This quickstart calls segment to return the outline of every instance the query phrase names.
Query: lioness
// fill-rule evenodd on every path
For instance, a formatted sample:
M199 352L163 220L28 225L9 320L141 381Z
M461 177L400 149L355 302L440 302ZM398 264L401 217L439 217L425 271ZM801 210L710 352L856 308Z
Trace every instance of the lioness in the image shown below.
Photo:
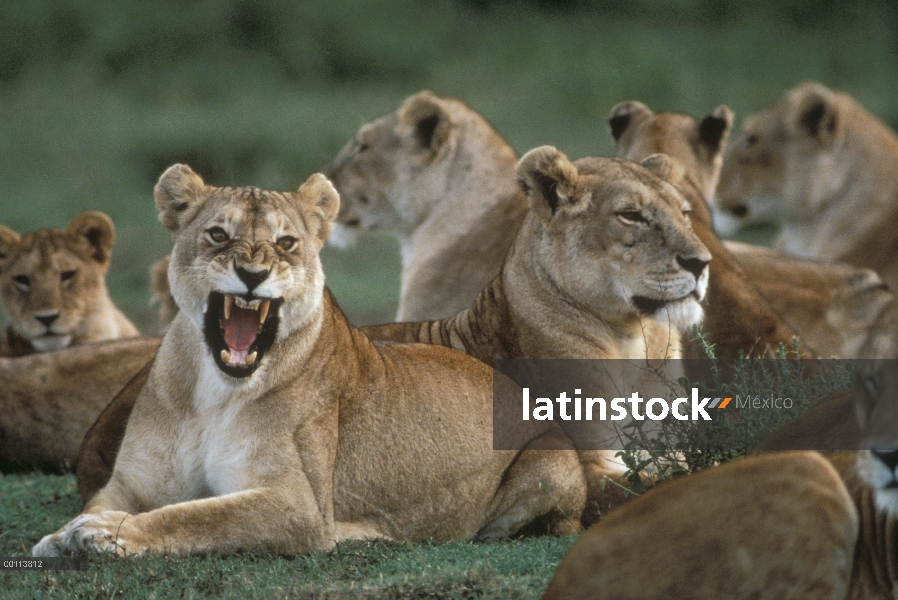
M898 299L872 271L865 271L853 278L848 286L834 296L827 317L832 327L841 334L842 355L863 360L898 359ZM861 448L861 433L853 416L855 412L853 392L847 390L835 394L776 429L759 444L754 452L790 449L841 450Z
M39 469L44 472L56 472L73 469L85 433L103 409L141 367L151 359L159 343L159 338L134 338L78 345L60 350L12 358L0 358L0 472Z
M808 347L821 356L839 356L841 350L838 333L827 323L826 316L832 294L847 289L851 280L863 271L852 267L795 259L764 247L721 241L712 230L707 201L713 197L721 166L723 149L733 116L723 104L700 121L688 115L666 112L656 113L640 102L628 101L617 104L610 112L609 123L619 154L632 160L639 160L653 153L664 152L682 163L686 169L686 196L693 205L692 221L696 232L715 257L711 265L710 283L704 328L716 346L718 356L735 358L740 350L777 348L780 342L791 348L794 334ZM786 325L775 325L781 319Z
M721 155L733 118L730 110L724 104L700 121L688 115L676 113L656 113L639 101L625 101L614 106L610 112L609 125L619 156L633 160L641 160L652 154L663 152L681 163L684 174L678 187L690 203L690 218L696 233L714 257L710 268L709 295L703 327L719 358L737 358L741 352L751 355L770 355L782 343L791 348L794 333L773 311L749 281L742 269L711 229L711 216L705 201L715 190L722 161ZM689 346L689 356L704 357L703 351L696 346Z
M10 323L0 342L0 356L18 356L64 348L75 344L139 336L138 330L114 305L108 294L105 282L115 236L113 223L105 214L98 212L84 212L75 217L64 230L46 229L21 236L7 227L0 225L0 302Z
M425 90L407 99L396 111L363 126L325 170L341 195L342 205L331 241L343 245L360 230L385 231L396 235L401 245L403 264L401 290L397 321L420 321L451 317L469 306L498 273L528 207L515 179L516 153L484 119L459 100L439 97Z
M875 270L890 286L898 283L898 234L893 224L898 216L898 135L847 94L833 91L817 83L805 83L789 92L783 100L769 108L746 118L741 131L727 149L717 199L719 211L743 222L771 220L782 224L776 243L777 248L795 256L845 263Z
M544 595L545 599L615 598L778 599L824 598L829 599L894 598L898 592L898 563L895 542L898 537L898 450L898 404L895 400L896 373L884 374L875 368L860 376L859 386L872 392L861 395L856 407L864 443L874 451L829 455L828 460L813 452L784 452L752 457L663 484L612 514L588 531L568 552ZM867 380L892 377L889 387Z
M134 407L109 483L89 502L80 516L36 545L34 555L47 556L88 547L122 554L146 551L178 554L259 550L290 554L328 548L341 538L381 536L410 540L506 536L539 517L547 518L555 532L575 531L585 500L584 474L574 451L493 452L491 432L493 373L486 365L459 352L438 346L373 343L349 324L326 289L319 254L339 208L339 196L324 175L314 174L293 194L249 188L209 188L190 168L176 164L163 174L153 192L162 223L175 234L168 276L179 313L167 332ZM532 430L531 449L563 434L542 424Z
M554 147L542 147L528 153L520 162L516 173L527 190L530 210L501 272L470 307L451 319L424 323L400 323L363 328L371 339L438 344L457 348L488 363L501 358L540 358L654 359L679 357L679 330L696 324L702 316L699 304L707 284L707 252L696 238L683 211L686 205L679 194L656 174L671 176L672 166L661 156L651 157L643 166L625 161L588 157L572 163ZM135 383L116 398L86 438L77 476L85 501L108 479L112 463L91 457L113 456L125 429L128 408L139 391ZM591 512L583 518L589 522L597 517L592 509L602 510L619 499L603 486L605 475L616 479L624 474L620 463L608 461L614 452L591 453L586 470L590 483Z

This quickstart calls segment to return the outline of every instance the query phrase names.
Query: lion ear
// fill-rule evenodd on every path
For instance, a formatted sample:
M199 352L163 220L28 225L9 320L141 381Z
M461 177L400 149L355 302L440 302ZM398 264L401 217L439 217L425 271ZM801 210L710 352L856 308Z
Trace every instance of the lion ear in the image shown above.
M0 225L0 272L6 267L8 262L17 247L21 241L21 237L14 231L6 226Z
M517 167L517 177L520 185L530 199L532 208L548 217L553 217L560 211L568 210L579 205L587 199L580 183L580 177L576 167L571 163L565 155L552 146L542 146L527 152L520 160Z
M634 123L642 121L652 117L655 113L644 104L638 101L625 101L619 103L613 107L610 113L608 121L612 137L617 145L620 142L621 138L627 129Z
M66 229L66 233L86 240L92 249L92 258L103 265L108 264L111 258L111 251L115 241L115 229L112 220L102 212L94 211L89 211L77 215L69 224Z
M451 120L449 114L442 106L438 97L432 93L425 90L409 98L399 110L399 121L404 134L412 140L415 147L428 152L434 157L448 142L451 129Z
M801 134L817 140L823 145L828 145L834 140L838 119L838 112L835 100L835 94L829 89L817 83L806 83L795 90L792 94L792 98L795 108L793 125Z
M639 164L651 171L659 178L673 185L679 185L683 180L685 172L685 166L679 161L666 154L660 153L648 156Z
M305 221L310 232L316 236L320 248L330 234L334 220L339 212L340 200L339 195L332 183L322 173L315 173L306 180L297 190L296 195L302 206L305 215L312 218Z
M699 125L699 133L701 141L711 150L712 154L717 154L723 149L733 122L734 116L731 110L725 105L721 104L711 113L702 119Z
M154 189L154 199L159 215L160 222L172 232L176 232L192 220L205 200L203 193L206 187L202 179L189 166L182 164L175 164L167 169L160 178Z

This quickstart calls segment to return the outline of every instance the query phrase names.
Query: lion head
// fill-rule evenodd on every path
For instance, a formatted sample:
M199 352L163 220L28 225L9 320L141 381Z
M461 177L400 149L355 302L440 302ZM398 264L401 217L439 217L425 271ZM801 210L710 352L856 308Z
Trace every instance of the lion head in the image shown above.
M352 241L361 230L382 230L408 238L443 200L447 190L463 181L478 187L497 184L485 181L469 181L472 167L476 172L486 160L506 163L513 167L517 159L513 151L480 115L456 99L439 97L428 91L422 91L407 99L398 110L364 125L324 170L341 195L341 206L332 242L341 245Z
M665 319L681 330L701 321L702 309L699 303L707 290L710 253L694 233L688 217L689 204L678 190L666 180L682 177L682 168L663 154L651 156L640 164L624 160L587 157L571 162L554 147L544 146L530 151L519 161L518 177L529 198L531 214L522 231L538 260L546 284L559 291L563 297L591 312L599 312L616 320L642 316Z
M180 311L178 319L186 318L194 329L201 332L206 346L219 369L227 375L237 378L247 377L257 371L271 347L308 323L322 301L324 278L319 255L339 206L338 194L324 175L314 174L295 192L278 193L254 188L221 188L206 186L200 177L186 165L173 165L162 176L153 191L160 221L173 232L174 243L168 273L172 296ZM172 332L179 326L177 319L172 326Z
M825 207L829 200L839 193L851 167L851 162L840 151L840 142L845 136L847 113L857 104L846 95L835 92L817 83L805 83L788 93L784 99L767 109L746 117L741 130L727 147L717 195L717 207L722 213L721 223L730 231L736 225L753 222L805 221Z
M46 229L21 236L7 227L0 226L0 299L14 334L40 352L61 349L74 343L107 339L97 331L103 327L97 322L109 315L101 313L114 311L105 283L115 236L113 223L109 217L99 212L85 212L75 217L64 230Z
M694 183L704 199L710 199L715 191L723 161L723 151L733 120L733 114L727 106L721 104L711 113L700 120L685 114L666 112L656 113L639 101L624 101L612 107L608 122L619 156L633 160L659 153L664 153L682 162L686 172L696 179Z

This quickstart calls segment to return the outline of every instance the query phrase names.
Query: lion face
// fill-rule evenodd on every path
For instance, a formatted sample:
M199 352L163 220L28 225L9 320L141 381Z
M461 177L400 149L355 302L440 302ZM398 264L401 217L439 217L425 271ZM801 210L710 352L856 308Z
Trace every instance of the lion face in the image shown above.
M29 233L22 237L6 227L0 226L0 300L15 333L26 340L38 351L58 350L71 344L89 312L107 299L105 280L114 241L114 226L108 216L98 212L87 212L79 215L63 230L50 229Z
M570 301L597 315L612 315L623 319L641 316L667 320L676 327L684 329L698 323L702 316L701 302L707 290L710 253L694 233L688 217L689 205L676 188L658 177L658 173L676 172L666 155L653 155L642 165L619 159L583 158L572 163L556 149L546 146L531 151L520 160L518 176L530 199L532 212L539 218L530 220L530 231L536 238L538 261L551 285Z
M161 220L175 235L168 273L173 299L194 328L202 334L206 346L218 368L229 377L242 378L252 375L260 366L271 348L308 322L321 302L324 280L319 254L339 205L339 197L330 182L320 174L313 175L296 193L280 193L251 188L215 188L206 186L200 177L187 166L175 164L162 175L154 193Z
M738 224L766 221L804 221L818 212L837 189L848 167L832 150L837 132L838 119L835 93L817 84L805 84L791 92L780 102L765 110L747 117L740 132L727 147L717 193L717 207L722 213L726 229L734 229L728 221Z
M483 167L484 159L476 148L487 148L513 164L516 159L513 152L483 118L460 101L436 96L428 91L422 91L406 100L396 111L364 125L324 170L340 194L341 206L331 243L342 246L351 243L361 230L382 230L408 238L444 198L449 190L471 179L472 171Z

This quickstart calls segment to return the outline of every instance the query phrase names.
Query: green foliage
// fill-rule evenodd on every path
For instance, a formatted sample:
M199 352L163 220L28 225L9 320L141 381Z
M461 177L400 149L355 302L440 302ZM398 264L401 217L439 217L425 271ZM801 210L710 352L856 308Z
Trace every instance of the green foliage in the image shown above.
M714 413L712 421L682 421L669 417L660 421L630 421L619 430L625 448L619 455L629 470L627 477L636 492L642 491L646 480L663 480L697 471L743 457L773 431L797 415L813 407L832 394L851 387L852 362L843 360L801 359L797 343L792 351L780 346L776 359L743 359L732 361L718 361L705 336L696 327L695 332L698 341L710 359L710 379L701 376L696 383L688 378L690 361L685 361L687 374L676 382L668 381L673 398L687 395L686 391L696 386L700 397L723 398L741 396L743 403L749 390L752 398L790 398L792 405L789 410L739 410L735 402L729 409Z

